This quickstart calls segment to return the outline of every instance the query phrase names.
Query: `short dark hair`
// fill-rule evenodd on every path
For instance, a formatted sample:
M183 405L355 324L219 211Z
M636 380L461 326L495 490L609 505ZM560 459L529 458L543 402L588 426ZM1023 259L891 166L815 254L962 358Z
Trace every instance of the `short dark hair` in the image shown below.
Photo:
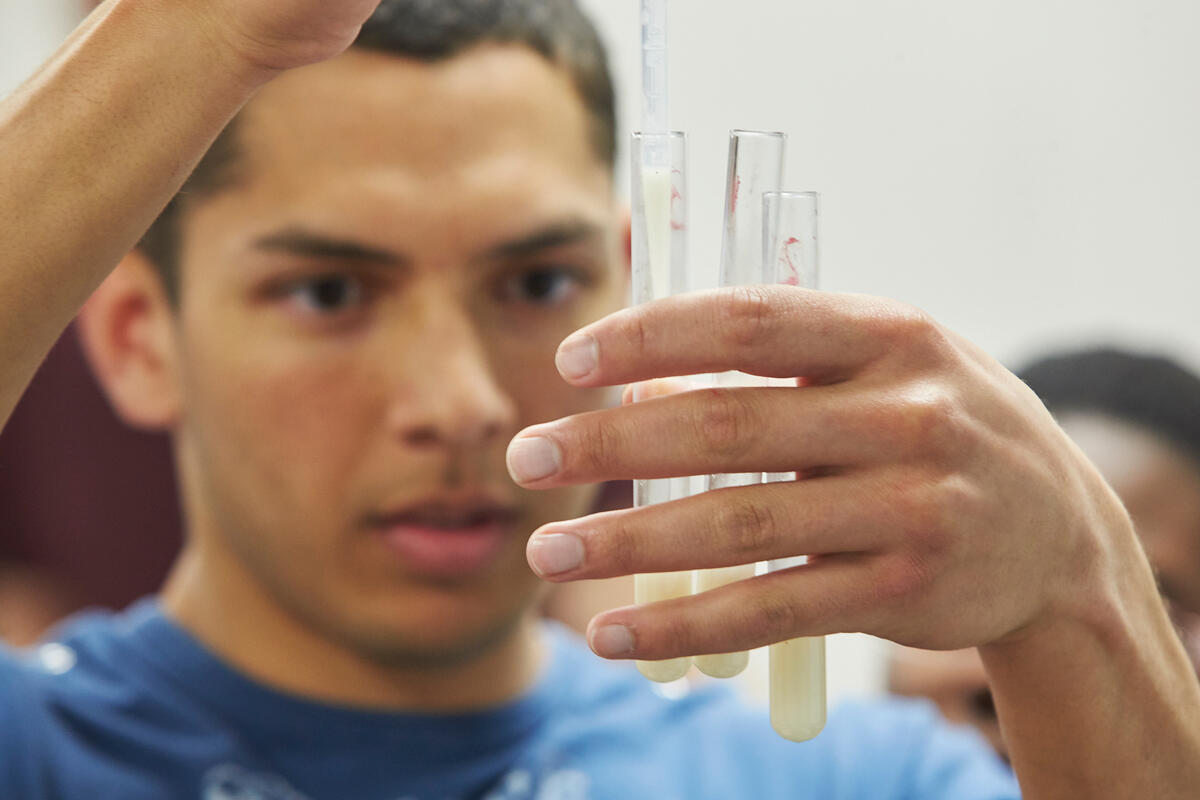
M1094 348L1058 354L1040 359L1017 373L1056 417L1073 412L1099 413L1134 425L1155 435L1200 466L1200 377L1166 356L1135 353L1115 348Z
M612 167L616 156L616 118L614 89L605 49L596 28L574 0L384 0L362 29L353 46L427 62L448 60L480 44L513 44L528 47L568 73L593 123L591 136L593 149L602 162ZM183 214L189 205L231 184L237 157L237 119L224 130L177 194L142 238L138 246L159 272L169 299L176 304L179 298L179 262Z

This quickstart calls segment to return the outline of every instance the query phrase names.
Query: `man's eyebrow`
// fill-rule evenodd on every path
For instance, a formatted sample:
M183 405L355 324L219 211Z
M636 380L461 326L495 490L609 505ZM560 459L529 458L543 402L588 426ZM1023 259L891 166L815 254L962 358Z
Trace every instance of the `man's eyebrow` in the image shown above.
M405 258L397 253L356 241L329 236L299 228L289 228L257 238L252 244L253 250L275 252L315 259L364 262L389 265L406 263Z
M507 241L486 250L483 254L483 258L488 259L516 258L535 254L541 251L602 238L605 230L602 226L580 219L570 219L551 224L515 239Z

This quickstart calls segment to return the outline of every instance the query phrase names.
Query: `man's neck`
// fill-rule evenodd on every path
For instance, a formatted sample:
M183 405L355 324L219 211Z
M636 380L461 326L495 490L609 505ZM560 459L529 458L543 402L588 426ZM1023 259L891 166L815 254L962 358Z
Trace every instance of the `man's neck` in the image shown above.
M164 612L237 671L272 688L321 702L376 710L453 712L487 708L514 699L532 687L547 656L539 624L532 613L527 613L498 640L476 656L447 667L401 667L386 665L324 636L295 617L271 598L265 589L238 572L238 566L224 564L216 566L189 545L176 564L161 594Z

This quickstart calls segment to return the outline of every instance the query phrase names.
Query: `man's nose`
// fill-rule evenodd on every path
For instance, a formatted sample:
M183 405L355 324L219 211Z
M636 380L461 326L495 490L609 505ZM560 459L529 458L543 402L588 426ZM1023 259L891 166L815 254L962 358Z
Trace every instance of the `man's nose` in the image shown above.
M390 413L390 427L405 444L414 447L463 449L491 444L516 432L517 413L514 401L498 380L480 332L466 312L444 308L427 310L422 332L404 343L408 357L401 359L400 389L395 393Z

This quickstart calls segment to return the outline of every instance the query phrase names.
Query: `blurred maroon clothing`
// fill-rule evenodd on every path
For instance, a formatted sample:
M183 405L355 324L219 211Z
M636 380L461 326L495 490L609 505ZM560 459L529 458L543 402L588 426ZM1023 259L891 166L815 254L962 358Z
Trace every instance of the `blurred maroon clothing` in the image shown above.
M181 544L181 521L174 481L174 468L167 436L137 432L117 420L89 371L73 328L57 343L0 435L0 561L31 565L46 571L63 583L77 604L122 607L135 599L158 589Z

